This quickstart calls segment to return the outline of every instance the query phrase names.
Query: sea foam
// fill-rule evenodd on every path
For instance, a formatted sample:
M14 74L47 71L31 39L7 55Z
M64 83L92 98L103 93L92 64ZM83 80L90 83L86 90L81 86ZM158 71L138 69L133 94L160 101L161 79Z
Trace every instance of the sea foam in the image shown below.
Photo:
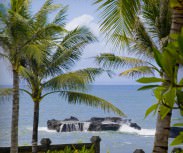
M129 125L124 124L122 125L121 126L119 130L119 132L125 133L134 134L145 136L154 136L155 134L155 129L140 129L142 130L135 129L129 126Z
M47 132L52 133L50 132L54 133L57 131L53 130L50 130L46 127L38 127L38 131L43 132ZM32 127L27 127L28 130L32 131Z

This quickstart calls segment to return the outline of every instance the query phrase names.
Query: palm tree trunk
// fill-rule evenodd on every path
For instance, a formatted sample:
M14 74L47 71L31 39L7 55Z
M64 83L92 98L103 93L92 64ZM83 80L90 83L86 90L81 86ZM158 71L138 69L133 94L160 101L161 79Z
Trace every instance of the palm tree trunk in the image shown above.
M11 146L10 153L18 153L18 128L19 112L19 76L17 71L15 70L13 70L13 100L12 115L11 132Z
M160 113L158 112L157 122L156 127L156 131L154 143L153 153L167 153L168 151L168 142L169 134L170 130L171 120L172 111L170 111L164 119L161 119ZM176 33L180 33L183 26L183 7L174 7L173 10L172 18L172 22L170 34ZM170 39L169 41L171 41ZM183 0L182 1L183 3Z
M34 103L34 114L33 123L33 127L32 142L32 153L37 153L37 149L38 137L38 131L39 117L39 102L37 99Z
M156 127L156 132L155 136L154 143L153 153L167 153L168 151L168 142L169 134L171 119L171 113L170 111L164 119L161 119L160 113L158 112Z

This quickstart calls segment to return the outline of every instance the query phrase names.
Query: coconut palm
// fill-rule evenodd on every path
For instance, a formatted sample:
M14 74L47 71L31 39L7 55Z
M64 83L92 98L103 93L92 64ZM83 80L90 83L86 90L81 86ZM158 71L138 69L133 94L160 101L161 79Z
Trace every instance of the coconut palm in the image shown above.
M27 62L27 68L21 67L20 73L23 79L27 81L30 91L23 89L21 89L30 95L34 103L34 116L33 123L32 146L32 152L37 153L38 130L39 116L39 105L43 98L50 94L59 93L60 96L68 99L68 102L72 104L84 104L95 107L100 107L105 110L111 110L115 112L120 115L124 115L120 110L108 102L102 99L97 97L83 92L86 88L89 83L93 82L96 76L103 72L103 70L98 68L88 68L80 70L74 71L72 73L71 69L75 62L79 60L82 54L82 50L84 46L94 41L95 39L91 32L89 32L87 28L81 27L82 28L77 28L67 33L63 33L64 37L63 38L56 48L48 47L47 50L47 54L44 59L44 63L39 63L33 59Z
M123 57L119 57L112 54L103 54L97 57L98 62L104 64L102 65L108 64L108 66L118 66L116 67L127 65L131 68L121 73L120 75L130 76L135 77L143 75L151 75L154 71L158 71L161 77L163 77L163 71L156 67L152 64L154 59L154 49L160 49L162 52L164 47L166 47L169 39L168 37L170 33L174 33L172 29L176 29L176 32L180 32L180 28L182 27L182 23L176 22L175 17L182 17L182 5L180 4L174 8L173 15L171 10L169 6L169 0L147 0L137 1L133 0L129 1L125 0L117 0L113 1L103 0L99 0L95 3L101 3L98 9L103 9L102 16L101 30L107 34L109 38L116 47L124 47L121 45L127 44L129 53L133 53L138 59ZM154 144L153 152L157 152L166 153L168 149L168 141L170 125L171 117L171 110L163 120L161 117L159 112L158 114L155 139ZM175 28L174 23L177 23ZM172 27L170 26L172 21ZM171 21L171 17L173 18Z
M54 23L45 25L43 21L46 19L45 13L49 14L48 13L54 10L59 7L57 5L53 5L51 0L47 0L41 10L33 16L31 16L29 8L30 8L30 4L29 0L25 0L19 1L15 0L11 0L9 10L1 5L0 14L0 42L1 46L4 50L4 52L0 54L0 56L7 59L10 63L12 68L13 76L13 102L12 113L11 136L11 153L18 153L18 128L19 106L19 74L20 66L25 64L25 59L29 59L34 57L34 59L41 62L44 54L41 50L47 46L47 44L51 44L53 38L50 37L50 33L52 34L56 32L63 31L62 24L60 16L59 14L55 19ZM59 13L62 14L63 9Z
M27 23L24 19L28 14L23 14L26 16L20 16L19 13L24 11L25 9L22 4L27 2L25 1L20 3L14 4L16 3L15 1L11 1L11 7L9 11L9 13L7 9L1 9L1 13L0 20L1 24L0 29L0 39L1 45L4 49L4 53L1 53L1 57L3 57L7 58L10 62L12 67L13 77L13 104L12 111L11 140L11 153L17 153L18 151L18 147L17 149L18 143L18 126L19 106L19 80L18 69L19 69L22 50L20 49L25 42L26 41L25 36L26 33L27 35L28 28L25 28Z

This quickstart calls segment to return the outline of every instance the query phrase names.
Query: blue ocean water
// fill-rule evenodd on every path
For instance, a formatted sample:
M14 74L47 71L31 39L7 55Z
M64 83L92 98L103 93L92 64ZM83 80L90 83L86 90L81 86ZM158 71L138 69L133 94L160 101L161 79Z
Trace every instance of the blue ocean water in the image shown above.
M47 137L52 140L52 144L69 143L85 142L89 142L91 137L95 135L100 136L102 140L101 143L101 153L105 153L109 151L111 153L132 153L135 149L139 148L143 148L146 153L150 153L152 149L155 129L155 124L156 116L150 116L144 119L144 115L147 108L152 105L155 101L152 90L144 91L136 91L141 86L133 85L96 85L90 87L89 93L98 96L107 100L119 108L128 116L127 118L131 119L142 127L142 130L140 131L135 130L127 126L121 127L119 131L115 132L110 131L106 132L78 132L58 133L47 129L47 120L54 119L62 120L71 116L74 116L81 120L87 120L93 117L99 117L118 116L111 112L105 112L99 108L94 108L84 105L76 105L68 104L68 102L57 94L50 95L44 99L41 103L40 108L39 131L39 141L43 138ZM19 133L19 145L27 145L31 144L32 125L33 111L33 103L31 99L27 94L21 93L20 98L20 110ZM10 144L11 111L11 100L9 101L0 101L0 146L9 146Z

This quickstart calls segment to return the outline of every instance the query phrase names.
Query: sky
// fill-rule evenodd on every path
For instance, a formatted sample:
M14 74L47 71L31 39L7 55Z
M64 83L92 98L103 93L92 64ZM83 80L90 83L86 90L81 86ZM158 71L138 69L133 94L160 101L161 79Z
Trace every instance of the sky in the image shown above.
M90 67L94 67L98 66L94 63L93 57L105 52L112 52L112 46L106 44L106 41L102 34L101 34L99 26L100 24L99 13L97 10L97 6L92 4L95 0L54 0L55 5L56 4L61 4L65 6L68 5L69 7L67 13L66 27L68 30L72 30L78 26L87 26L91 31L98 39L98 42L96 42L85 47L83 55L81 59L73 68L73 70L75 70ZM110 78L105 74L104 74L97 78L94 84L109 85L119 85L136 84L135 80L133 80L129 78L119 77L118 74L121 70L117 71L115 76L112 77L114 78ZM11 68L8 63L8 62L1 59L0 60L0 85L11 85L12 83L12 79ZM46 0L32 0L32 7L31 9L33 13L34 13L39 10L39 9L45 1ZM0 0L0 2L6 3L7 5L8 1L9 0ZM51 20L52 16L50 16Z

